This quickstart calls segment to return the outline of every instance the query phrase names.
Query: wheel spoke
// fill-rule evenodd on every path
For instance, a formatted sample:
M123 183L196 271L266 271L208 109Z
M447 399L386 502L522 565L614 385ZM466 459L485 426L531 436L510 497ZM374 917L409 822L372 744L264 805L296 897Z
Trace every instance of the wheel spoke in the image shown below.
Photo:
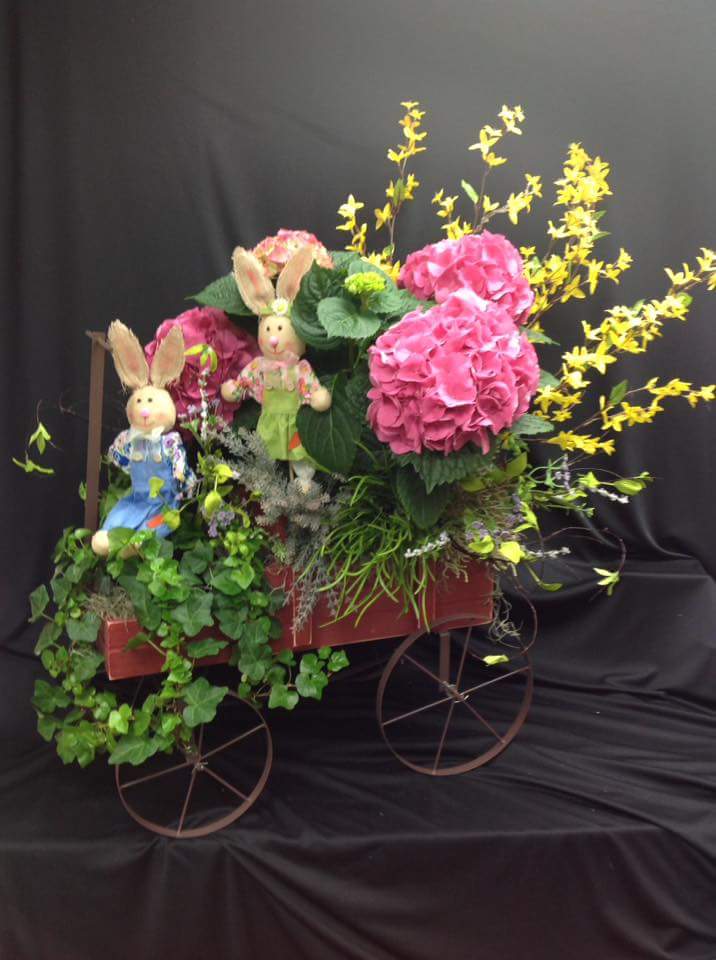
M248 800L247 796L208 767L204 767L203 772L207 774L244 800Z
M192 759L155 773L141 777L120 785L120 789L124 790L135 785L149 781L187 767L193 763Z
M458 691L462 696L466 696L476 691L477 690L493 684L516 674L524 672L530 669L529 665L527 665L483 682L463 691Z
M177 837L181 834L189 804L196 778L197 767L194 766L191 773L190 781L184 803L183 805L177 830Z
M444 724L441 738L435 758L433 766L433 772L437 771L445 742L449 725L451 720L455 705L455 700L453 699L450 705L446 719Z
M466 634L460 662L458 669L454 686L458 690L461 681L467 654L470 639L472 635L472 626L470 626Z
M260 723L248 731L234 738L223 743L200 756L200 760L205 760L209 757L237 743L265 727L265 723Z
M450 700L454 700L454 696L448 696L415 709L382 722L383 727L390 725L400 720L408 718L436 706L449 702Z
M464 705L495 737L499 742L504 742L503 738L495 729L466 699L463 699L461 694L461 701Z
M406 653L407 654L403 654L403 658L407 660L420 670L422 671L436 682L440 687L445 687L446 683L438 675L430 670L418 661Z

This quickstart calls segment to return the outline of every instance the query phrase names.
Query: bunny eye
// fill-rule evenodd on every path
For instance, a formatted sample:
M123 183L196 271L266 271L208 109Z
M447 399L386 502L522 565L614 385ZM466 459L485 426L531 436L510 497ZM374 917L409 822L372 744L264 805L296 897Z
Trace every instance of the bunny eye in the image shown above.
M279 332L282 331L283 328L282 325L278 325L277 329Z
M153 398L152 397L148 397L147 399L147 403L151 403L153 402Z

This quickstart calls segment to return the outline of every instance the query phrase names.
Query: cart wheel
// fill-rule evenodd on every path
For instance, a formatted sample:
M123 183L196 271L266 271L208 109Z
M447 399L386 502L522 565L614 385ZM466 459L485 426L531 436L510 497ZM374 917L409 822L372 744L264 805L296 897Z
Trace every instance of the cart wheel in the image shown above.
M156 755L143 766L139 776L136 768L126 765L117 766L115 772L116 785L122 803L131 817L146 829L163 836L187 838L205 836L222 829L238 819L252 806L264 788L271 768L273 753L272 739L266 721L255 707L229 691L210 727L199 726L196 731L196 752L186 754Z
M468 614L444 619L435 623L430 631L418 631L404 640L391 657L380 679L376 703L379 726L388 747L401 762L415 771L434 776L445 776L463 773L485 764L505 749L523 725L531 702L533 683L532 669L525 646L517 640L497 644L487 637L487 626L463 626L480 618ZM505 655L509 660L491 665L484 663L483 656Z

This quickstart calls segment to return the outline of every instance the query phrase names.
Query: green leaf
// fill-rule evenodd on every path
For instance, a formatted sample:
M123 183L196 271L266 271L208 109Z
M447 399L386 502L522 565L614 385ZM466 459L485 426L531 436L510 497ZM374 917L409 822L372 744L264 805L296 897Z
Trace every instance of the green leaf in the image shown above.
M44 612L50 600L49 594L45 585L41 584L29 596L31 611L31 616L28 622L34 622L40 618Z
M134 736L124 736L112 751L108 761L109 765L117 765L125 763L135 766L140 765L156 753L161 744L156 738L150 739Z
M121 575L118 579L119 584L125 589L130 598L136 615L142 625L150 632L155 631L162 619L160 607L153 597L146 585L133 576L127 575Z
M125 647L126 650L135 650L149 642L149 637L145 632L140 631L129 639Z
M180 563L180 570L183 574L189 572L196 575L200 575L206 570L213 558L213 547L209 541L199 540L194 543L192 547L183 553Z
M52 740L55 732L58 728L60 724L57 720L51 717L43 716L38 716L37 727L38 732L43 739L48 742Z
M521 546L517 540L501 542L498 550L498 554L512 563L515 564L519 563L524 554Z
M517 420L509 430L513 435L518 436L534 435L551 432L555 429L553 424L533 414L527 413Z
M540 370L539 387L541 389L545 387L557 387L560 383L559 379L547 370Z
M44 714L52 714L56 710L69 706L71 699L68 693L61 687L57 685L51 684L44 680L39 679L35 681L34 693L32 699L33 706L39 711Z
M200 677L187 687L183 694L186 705L182 714L185 723L192 728L204 723L210 723L215 717L217 708L228 692L228 687L219 687L211 685L205 677Z
M321 267L314 262L310 269L303 277L299 291L291 306L291 321L297 333L308 345L318 349L327 350L332 349L340 343L340 338L330 337L318 319L318 306L323 299L339 294L343 287L344 272Z
M509 662L510 659L507 655L502 654L498 655L487 655L481 658L486 665L491 666Z
M164 486L164 480L160 477L154 476L150 478L149 489L151 499L157 499Z
M193 637L197 635L203 627L210 627L214 624L211 612L212 602L212 593L199 590L194 590L185 601L172 610L170 614L171 619L182 627L186 636Z
M423 479L427 492L430 493L438 486L460 480L475 474L480 470L489 466L491 462L489 455L484 455L472 445L468 445L460 451L447 455L430 451L425 451L420 454L411 453L394 457L400 465L409 464Z
M101 621L100 617L96 614L92 613L88 613L79 620L68 620L66 627L67 633L71 641L75 643L95 644Z
M434 487L432 491L428 494L424 481L409 466L397 470L396 483L396 490L398 498L406 513L420 529L427 529L433 526L442 514L451 498L452 484L444 484Z
M51 468L45 468L31 460L26 454L24 462L12 457L12 463L28 474L35 472L45 475L54 475L55 471Z
M428 308L425 302L418 299L405 289L399 289L392 283L383 291L371 297L370 306L374 312L388 318L401 317L410 311L420 308L424 310Z
M352 301L339 296L333 296L320 301L317 308L318 319L329 337L338 337L356 340L362 340L373 336L380 329L380 319L369 310L362 309Z
M231 428L234 432L240 429L255 430L261 413L261 407L253 398L247 397L243 399L240 407L234 412Z
M630 496L636 495L644 489L645 489L646 484L644 480L637 478L621 478L613 482L613 486L621 493Z
M217 654L228 645L227 641L216 638L206 638L189 643L186 648L187 656L193 659L199 659L205 657L213 656Z
M121 735L128 733L129 727L129 721L131 717L131 707L127 704L122 704L119 709L112 710L109 715L107 723L111 731Z
M322 673L299 673L296 678L295 682L297 690L301 697L322 700L323 691L328 682L327 677Z
M349 660L344 650L339 650L331 653L331 654L328 660L328 670L333 673L337 672L349 666Z
M625 379L615 385L610 392L608 401L609 405L617 405L622 401L627 392L629 384L628 385L628 380Z
M272 686L267 706L271 709L282 707L288 710L293 710L296 705L299 701L299 694L295 691L291 690L284 684L276 684Z
M221 632L233 640L238 640L244 632L247 616L247 611L244 606L236 605L229 607L220 607L217 612L218 620Z
M279 663L290 666L295 664L295 655L291 649L282 649L277 655L277 659Z
M229 596L236 596L245 591L253 581L255 575L253 569L249 563L243 563L242 565L234 568L223 567L217 574L213 574L211 580L211 586L216 590Z
M96 744L91 731L71 729L63 729L57 737L57 752L65 765L76 760L80 767L85 767L95 759Z
M103 655L90 649L83 647L75 651L71 657L71 668L79 682L84 682L92 679L96 674L100 666L104 664L104 659Z
M62 628L56 622L52 621L45 624L40 633L34 649L35 654L39 656L45 649L55 644L62 634Z
M475 189L470 183L463 179L461 181L461 185L464 191L473 204L477 204L479 197L478 193Z
M233 274L230 273L214 281L197 294L192 295L187 299L192 299L204 306L214 307L234 316L253 316L253 311L245 305L241 297Z
M533 343L540 343L554 345L559 345L558 341L551 338L542 331L534 329L530 329L526 331L528 340Z
M346 475L349 473L355 457L357 444L362 428L361 420L356 417L346 396L346 390L343 378L338 378L334 384L331 407L327 411L319 413L307 405L302 406L297 415L297 427L303 445L308 453L317 463L330 472Z
M351 251L337 250L339 251L330 251L329 254L334 265L334 270L336 274L347 273L355 262L362 262L358 253Z

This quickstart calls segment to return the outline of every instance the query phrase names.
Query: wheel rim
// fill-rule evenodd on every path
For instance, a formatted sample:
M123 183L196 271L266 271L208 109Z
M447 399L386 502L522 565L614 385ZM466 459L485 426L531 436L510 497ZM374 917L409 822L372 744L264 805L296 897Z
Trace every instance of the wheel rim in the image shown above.
M378 686L376 709L381 734L391 752L404 765L417 772L433 776L447 776L465 773L489 762L506 748L523 726L529 710L533 689L532 668L526 648L521 642L498 647L479 633L479 617L466 614L443 619L433 624L430 630L418 630L398 646L385 667ZM458 713L474 722L475 736L472 744L472 728L468 727L471 746L467 746L464 728L457 738L455 720ZM482 650L509 655L508 665L487 666L481 659ZM423 724L413 741L400 737L410 722ZM426 731L431 717L441 711L442 715L435 730ZM474 625L465 628L463 637L451 637L451 629L462 628L467 622ZM450 637L447 656L443 635Z
M120 799L126 811L136 822L149 831L172 838L188 838L205 836L222 829L234 822L252 806L265 787L272 766L273 746L269 727L258 709L229 691L222 706L238 707L246 719L239 733L229 737L219 736L220 742L215 744L207 737L203 724L198 728L196 752L182 760L180 755L153 758L160 769L138 776L135 768L120 765L115 768L115 781ZM242 754L251 743L251 762L241 767ZM172 811L166 816L163 806ZM246 779L254 786L246 787Z

